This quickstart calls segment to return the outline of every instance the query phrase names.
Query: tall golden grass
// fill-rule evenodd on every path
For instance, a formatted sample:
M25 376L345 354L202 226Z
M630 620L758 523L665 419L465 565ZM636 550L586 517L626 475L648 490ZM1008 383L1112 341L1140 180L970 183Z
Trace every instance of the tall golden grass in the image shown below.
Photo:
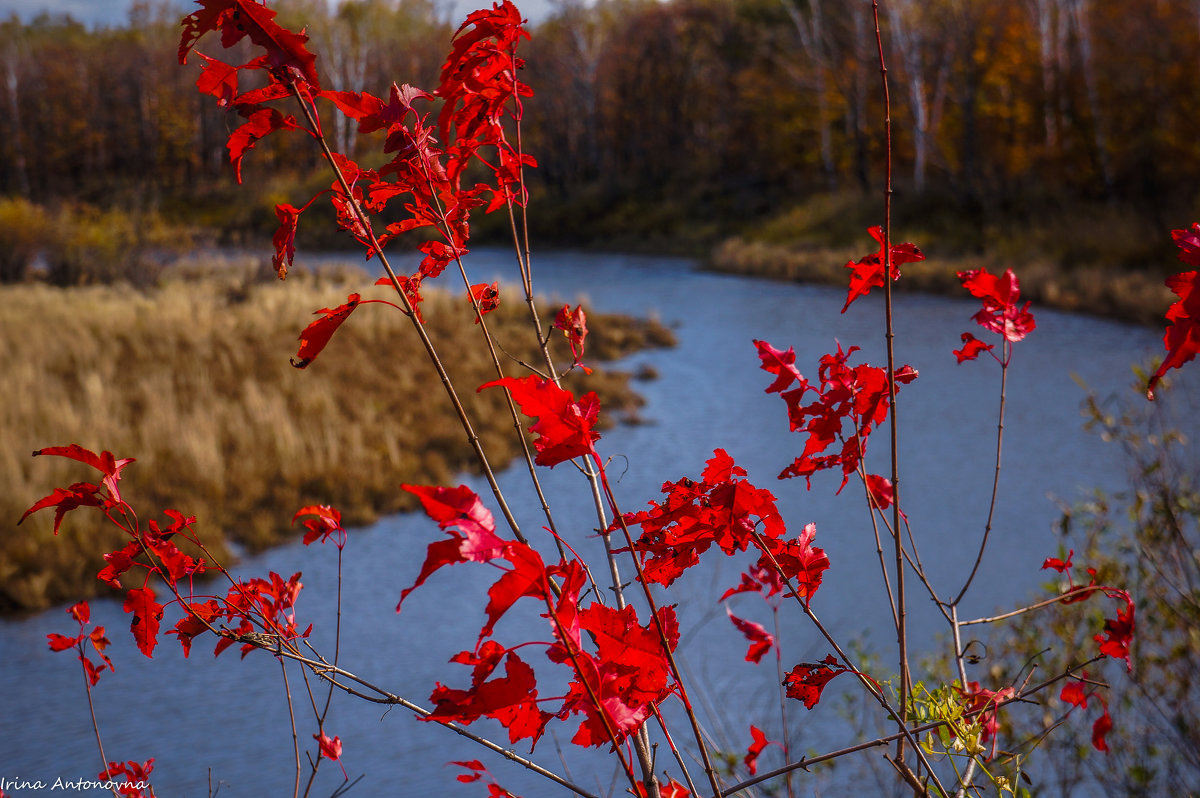
M298 334L317 308L341 304L351 291L387 293L381 288L363 290L363 275L297 273L281 285L252 265L225 264L221 267L173 271L150 291L106 285L63 289L28 283L0 288L0 367L5 387L0 412L0 480L8 487L0 501L0 610L36 609L94 592L102 553L121 544L118 532L85 511L70 515L57 541L52 536L52 513L39 513L17 528L21 512L56 486L94 478L82 465L57 458L29 456L38 447L74 443L138 460L125 473L124 496L144 511L172 508L198 516L203 535L221 557L229 558L229 541L253 551L285 539L292 512L309 503L339 505L349 523L365 523L384 513L412 507L400 482L443 483L474 465L467 442L442 392L406 318L383 305L362 306L338 332L323 355L303 372L290 367ZM424 305L429 326L496 466L509 461L519 450L500 391L476 393L471 389L494 376L465 299L433 292ZM670 333L657 324L618 317L596 317L588 344L589 359L609 359L648 345L670 345ZM493 332L511 355L533 362L534 352L524 305L511 296L488 318ZM607 410L632 410L638 401L623 373L599 372L588 379L588 388L599 392Z

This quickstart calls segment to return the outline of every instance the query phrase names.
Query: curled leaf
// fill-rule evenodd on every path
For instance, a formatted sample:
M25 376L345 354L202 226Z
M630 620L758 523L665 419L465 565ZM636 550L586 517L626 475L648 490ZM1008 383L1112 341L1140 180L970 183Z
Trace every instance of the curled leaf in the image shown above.
M361 296L357 293L353 293L348 296L347 302L334 308L324 308L315 312L324 316L310 324L301 333L299 337L301 344L296 358L291 359L292 366L299 369L306 368L320 353L329 341L331 337L361 302Z

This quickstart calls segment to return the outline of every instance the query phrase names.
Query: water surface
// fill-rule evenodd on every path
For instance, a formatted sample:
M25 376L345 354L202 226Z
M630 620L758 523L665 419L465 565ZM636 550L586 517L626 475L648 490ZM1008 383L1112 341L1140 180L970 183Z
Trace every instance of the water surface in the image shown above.
M844 289L767 282L699 272L689 260L556 252L535 258L535 282L542 294L598 311L654 315L677 330L678 347L635 354L622 367L652 366L659 379L643 383L645 425L611 428L598 446L610 458L624 510L643 508L664 481L698 475L715 448L725 448L760 486L772 489L793 532L812 521L833 564L812 606L830 628L887 656L894 646L869 519L854 485L835 498L837 478L819 474L807 492L802 481L777 482L774 476L802 450L803 438L788 433L784 404L763 390L772 379L758 368L753 338L796 349L798 368L815 379L817 360L838 344L861 346L863 360L883 364L882 297L868 296L843 315ZM1038 329L1018 347L1009 382L1003 470L991 544L964 616L1011 607L1042 585L1041 560L1055 552L1056 501L1120 485L1123 466L1115 449L1081 430L1079 378L1103 396L1125 391L1132 363L1161 350L1161 332L1036 308ZM266 656L211 658L211 642L198 642L187 662L172 638L163 638L153 663L135 651L119 602L95 601L92 620L108 627L118 672L104 675L94 694L109 759L156 759L154 783L162 796L206 796L210 783L224 795L290 795L293 771L291 731L278 663ZM927 569L944 592L956 591L972 563L988 510L995 453L1000 368L987 359L958 366L952 354L978 302L899 294L896 299L897 358L922 374L900 394L902 497ZM395 614L398 593L412 582L438 529L424 517L397 516L353 533L345 552L342 663L349 669L425 706L435 681L465 687L470 674L445 660L474 645L492 569L463 565L438 573ZM10 779L91 779L100 769L81 673L71 656L47 651L46 632L72 633L74 623L60 609L0 625L1 776ZM408 712L336 696L327 729L343 738L346 770L366 777L350 794L368 796L479 796L486 788L456 782L450 760L482 758L503 785L526 798L566 793L435 726L414 721ZM746 645L715 600L746 563L715 563L680 581L663 600L680 603L685 636L681 659L701 689L705 724L730 751L745 752L751 722L779 736L775 666L769 657L760 668L743 662ZM303 571L302 624L315 623L314 645L331 651L337 575L335 549L292 544L244 561L235 572L248 576ZM544 474L560 531L589 556L598 550L587 486L568 463ZM570 747L575 721L544 737L534 758L596 792L621 793L608 757ZM796 746L817 753L856 741L829 701L810 714L797 704L790 709ZM824 657L828 649L800 613L786 609L781 630L784 664ZM502 643L550 637L535 605L520 603L495 630ZM500 478L527 532L544 525L522 469L511 469ZM484 250L469 256L472 282L515 281L511 254ZM914 639L927 646L942 629L929 599L913 594ZM739 615L770 626L770 615L759 598L742 595L731 603ZM304 682L291 674L303 745L311 733ZM869 469L887 474L887 444L883 433L871 441ZM541 695L554 696L564 683L556 672L539 666ZM342 772L325 762L317 795L332 792ZM762 766L780 764L771 748ZM485 485L466 479L489 502ZM520 301L514 286L503 301ZM660 751L660 769L674 767Z

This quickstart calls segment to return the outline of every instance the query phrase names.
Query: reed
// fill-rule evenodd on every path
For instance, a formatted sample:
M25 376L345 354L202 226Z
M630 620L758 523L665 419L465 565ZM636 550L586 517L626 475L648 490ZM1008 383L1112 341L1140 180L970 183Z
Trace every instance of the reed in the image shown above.
M288 518L306 503L336 503L356 525L413 506L412 497L396 488L402 482L448 482L475 463L456 420L442 403L427 398L434 375L403 316L380 306L365 307L329 346L338 356L319 359L303 375L288 364L298 335L315 308L339 304L363 283L347 272L297 273L281 286L252 263L228 262L175 269L149 291L122 285L61 289L33 282L0 288L6 311L0 319L0 372L5 375L6 401L0 404L0 480L9 487L0 501L0 610L33 610L95 591L101 553L120 544L95 518L78 515L53 539L51 514L39 513L14 530L21 513L52 486L87 478L68 464L28 456L35 448L68 441L140 460L128 473L126 493L143 506L171 507L197 516L217 555L227 557L233 547L257 550L289 538ZM434 293L425 301L430 330L443 348L457 352L452 375L460 385L479 385L492 375L490 361L472 344L471 305L459 298ZM588 344L589 361L613 359L642 347L673 344L671 333L657 323L600 315ZM466 396L484 425L479 432L497 462L505 463L518 453L499 391ZM523 306L510 301L488 317L494 333L514 357L533 361ZM609 410L631 414L640 403L624 373L603 370L587 380Z

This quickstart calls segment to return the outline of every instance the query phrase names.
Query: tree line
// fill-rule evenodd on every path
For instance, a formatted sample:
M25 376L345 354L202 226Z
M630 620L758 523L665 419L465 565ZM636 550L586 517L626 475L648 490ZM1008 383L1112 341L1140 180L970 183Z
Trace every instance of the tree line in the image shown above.
M523 78L536 90L524 123L524 147L538 157L534 188L575 209L666 206L752 217L804 192L863 187L880 181L882 104L871 3L822 0L558 0L555 14L532 30ZM955 207L978 213L1036 213L1052 203L1077 200L1119 202L1166 224L1194 202L1200 155L1194 122L1200 112L1200 0L1013 0L886 0L880 21L887 50L899 191L953 200ZM223 145L239 120L203 102L193 87L200 66L175 64L181 8L165 2L139 2L124 26L91 29L62 16L0 22L0 193L43 202L63 199L170 206L226 187L232 178ZM318 64L327 87L385 93L392 81L433 87L441 63L439 47L456 25L435 0L347 0L331 10L322 0L290 0L275 5L288 23L303 20L325 62ZM249 172L309 174L320 156L303 136L262 143L250 157ZM334 129L336 146L369 159L377 143L359 141L353 125Z

